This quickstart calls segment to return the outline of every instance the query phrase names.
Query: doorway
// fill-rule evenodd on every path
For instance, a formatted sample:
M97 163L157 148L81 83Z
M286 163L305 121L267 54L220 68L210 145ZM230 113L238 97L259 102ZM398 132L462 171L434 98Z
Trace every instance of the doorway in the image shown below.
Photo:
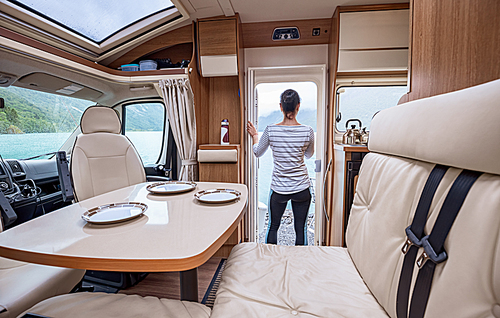
M301 99L301 106L297 118L299 123L313 127L315 134L315 154L309 159L304 159L312 185L310 189L312 198L307 219L307 245L319 245L323 219L322 215L323 207L323 184L322 180L325 156L324 134L325 118L325 93L326 69L324 65L317 66L284 67L272 68L249 68L249 101L246 116L256 126L260 137L266 126L272 124L281 122L283 116L279 108L280 94L285 90L290 88L297 91ZM249 204L251 220L249 229L251 233L250 238L259 243L265 243L269 222L269 216L268 205L273 167L272 152L269 148L262 157L257 158L253 155L251 138L247 144L247 183L249 187ZM278 245L295 245L295 236L293 214L289 203L283 216L278 234Z

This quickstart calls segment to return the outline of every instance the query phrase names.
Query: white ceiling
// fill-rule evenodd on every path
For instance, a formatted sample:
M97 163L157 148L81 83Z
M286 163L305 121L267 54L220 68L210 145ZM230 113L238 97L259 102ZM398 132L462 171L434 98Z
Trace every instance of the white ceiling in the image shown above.
M223 15L227 8L228 3L231 5L234 11L240 14L240 18L243 23L263 22L268 21L299 20L308 19L331 18L337 6L363 5L387 3L396 3L409 2L406 0L179 0L189 12L192 19Z

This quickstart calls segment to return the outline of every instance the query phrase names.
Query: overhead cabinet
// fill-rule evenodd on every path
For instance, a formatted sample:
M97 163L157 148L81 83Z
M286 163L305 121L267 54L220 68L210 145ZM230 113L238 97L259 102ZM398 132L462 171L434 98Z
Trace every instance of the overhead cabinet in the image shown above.
M202 77L229 76L238 75L237 50L237 20L234 18L210 20L202 20L197 23L198 29L198 46L201 66L200 68Z

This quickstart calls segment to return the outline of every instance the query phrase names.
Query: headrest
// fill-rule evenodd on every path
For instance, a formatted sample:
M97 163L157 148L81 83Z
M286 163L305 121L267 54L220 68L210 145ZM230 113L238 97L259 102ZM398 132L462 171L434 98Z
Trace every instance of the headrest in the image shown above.
M500 175L500 79L484 84L445 94L413 101L379 112L372 121L368 147L370 151L398 156L465 169L480 171Z
M111 108L102 106L93 106L86 109L81 118L80 126L83 134L89 134L99 132L103 132L119 134L121 133L121 123L117 113Z

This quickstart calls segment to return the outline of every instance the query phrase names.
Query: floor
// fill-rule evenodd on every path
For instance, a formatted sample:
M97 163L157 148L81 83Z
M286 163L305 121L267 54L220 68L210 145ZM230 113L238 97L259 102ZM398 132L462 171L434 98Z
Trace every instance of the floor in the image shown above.
M153 296L161 298L176 299L180 299L180 281L178 272L168 272L164 273L151 273L143 280L136 285L124 290L121 290L117 293L126 294L136 294L142 296ZM198 297L200 303L203 298L217 269L221 259L220 257L213 257L198 268Z

